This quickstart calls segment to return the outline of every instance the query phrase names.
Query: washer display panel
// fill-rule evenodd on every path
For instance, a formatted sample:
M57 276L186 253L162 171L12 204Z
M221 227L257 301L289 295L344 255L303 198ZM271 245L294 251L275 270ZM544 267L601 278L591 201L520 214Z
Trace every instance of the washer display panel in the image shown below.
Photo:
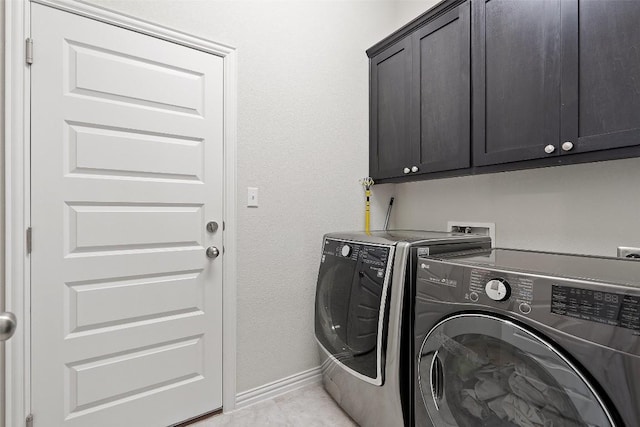
M418 364L419 386L423 402L434 426L469 427L488 426L495 427L569 427L614 426L613 418L594 388L579 370L547 341L513 322L489 315L479 314L459 314L442 321L427 334L419 354Z

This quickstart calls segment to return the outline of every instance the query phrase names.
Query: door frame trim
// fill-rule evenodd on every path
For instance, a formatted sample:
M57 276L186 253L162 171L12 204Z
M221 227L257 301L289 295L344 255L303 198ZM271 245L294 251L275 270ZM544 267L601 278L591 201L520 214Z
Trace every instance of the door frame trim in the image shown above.
M19 320L19 328L13 338L6 343L6 412L5 419L6 425L22 425L31 408L30 345L30 318L24 314L30 313L30 260L26 250L24 234L30 223L30 103L31 95L29 66L25 62L25 40L31 34L30 21L30 3L37 3L205 52L223 58L224 98L223 112L224 118L224 183L223 254L222 260L223 276L223 344L222 401L224 412L232 411L236 404L236 309L237 251L237 55L235 48L103 8L72 0L13 0L5 2L5 102L4 106L5 130L4 134L5 146L4 174L5 178L5 285L6 309L15 313ZM37 40L34 49L37 62Z

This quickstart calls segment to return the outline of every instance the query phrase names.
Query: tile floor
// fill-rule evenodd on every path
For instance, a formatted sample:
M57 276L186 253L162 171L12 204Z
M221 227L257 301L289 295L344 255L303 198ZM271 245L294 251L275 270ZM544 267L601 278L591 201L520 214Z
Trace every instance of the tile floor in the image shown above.
M229 414L220 414L193 424L188 427L217 427L221 426L238 427L269 427L273 426L288 427L357 427L354 421L348 416L341 409L325 391L321 384L314 384L248 407Z

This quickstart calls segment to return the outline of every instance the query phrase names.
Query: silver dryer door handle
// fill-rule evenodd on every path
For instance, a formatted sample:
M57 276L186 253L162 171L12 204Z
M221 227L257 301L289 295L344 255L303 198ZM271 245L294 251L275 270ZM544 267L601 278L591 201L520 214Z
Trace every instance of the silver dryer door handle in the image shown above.
M15 332L17 327L17 321L16 317L13 313L9 312L2 312L0 315L0 342L5 341L11 338Z

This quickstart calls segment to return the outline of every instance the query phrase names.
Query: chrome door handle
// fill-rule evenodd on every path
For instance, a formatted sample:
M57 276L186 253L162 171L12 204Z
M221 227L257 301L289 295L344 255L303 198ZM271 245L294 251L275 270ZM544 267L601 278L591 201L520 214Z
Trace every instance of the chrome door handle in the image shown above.
M218 257L220 253L220 252L218 248L214 246L211 246L206 249L206 256L211 259L214 259Z
M0 342L5 341L11 338L15 332L17 327L17 320L14 314L10 312L2 312L0 315Z

